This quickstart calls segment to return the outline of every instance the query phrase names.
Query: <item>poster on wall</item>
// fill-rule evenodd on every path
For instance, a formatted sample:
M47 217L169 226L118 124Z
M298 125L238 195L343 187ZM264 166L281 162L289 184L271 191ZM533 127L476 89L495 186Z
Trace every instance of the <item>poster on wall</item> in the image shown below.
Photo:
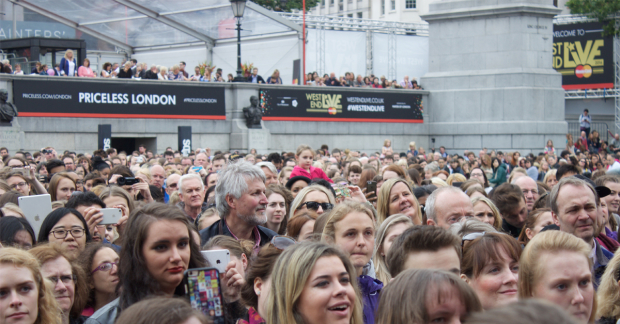
M134 81L130 83L106 82L90 82L67 80L50 81L42 80L13 80L13 101L18 108L20 117L74 117L97 118L147 118L170 119L199 119L226 120L224 87L196 86L165 84L140 81Z
M553 68L562 75L562 85L565 90L596 89L614 88L613 38L602 36L603 27L601 23L594 22L592 23L584 23L561 25L554 25L553 52Z
M319 90L313 87L298 90L280 89L260 89L260 104L263 111L263 120L282 121L370 122L419 123L423 123L423 108L422 95L406 91L399 92L355 91L342 89L328 90Z

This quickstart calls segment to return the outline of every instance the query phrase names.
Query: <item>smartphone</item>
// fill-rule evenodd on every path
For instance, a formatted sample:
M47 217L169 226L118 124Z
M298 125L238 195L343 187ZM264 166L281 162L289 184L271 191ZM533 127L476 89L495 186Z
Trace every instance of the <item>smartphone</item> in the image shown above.
M223 249L225 250L209 250L201 251L201 253L205 259L209 262L210 266L215 268L221 273L225 273L227 265L230 261L230 254L229 250Z
M346 186L340 186L340 185L334 187L334 190L336 193L337 198L339 199L347 197L351 197L350 189Z
M122 216L122 212L120 208L105 208L101 209L102 214L103 212L103 217L99 225L106 225L117 224L120 219Z
M11 170L15 172L20 172L23 176L29 178L30 174L29 175L29 170L28 170L24 168L15 168Z
M222 306L223 302L222 297L221 286L219 280L219 271L214 268L197 268L186 270L184 274L184 281L185 293L190 302L192 308L200 311L204 314L210 316L213 320L213 324L225 324Z
M367 184L366 189L367 187L366 193L374 192L375 193L367 198L372 198L376 197L376 189L377 182L375 181L367 181Z

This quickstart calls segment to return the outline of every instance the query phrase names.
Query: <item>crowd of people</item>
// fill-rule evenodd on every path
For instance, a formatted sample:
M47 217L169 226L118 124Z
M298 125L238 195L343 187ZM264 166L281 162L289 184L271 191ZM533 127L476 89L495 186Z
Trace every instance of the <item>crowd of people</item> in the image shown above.
M58 76L66 76L100 78L148 79L155 80L214 82L235 82L235 76L231 73L224 75L223 69L212 66L196 66L193 72L186 70L186 63L182 61L170 67L154 64L149 67L146 62L139 62L134 58L121 63L115 63L105 62L101 67L101 71L94 71L90 65L90 60L86 57L80 66L72 50L67 50L61 61L53 66L37 62L30 72L29 75ZM396 80L389 80L384 76L379 77L374 75L364 76L358 74L356 79L354 73L346 72L344 76L336 77L335 73L325 74L322 78L315 72L306 74L306 84L310 86L332 86L355 87L390 88L422 90L415 78L411 80L406 75L400 83ZM284 84L279 71L275 69L270 76L265 79L258 74L258 68L253 67L246 78L246 82L266 84ZM11 65L9 60L3 60L0 69L3 73L19 75L25 75L20 64Z
M618 235L620 220L620 163L614 151L556 151L551 141L538 155L482 149L478 152L449 153L442 147L427 152L412 141L407 150L397 151L387 139L380 150L371 154L345 149L300 145L295 152L245 153L196 149L186 157L169 147L159 154L142 145L135 152L118 152L113 148L86 153L58 152L51 146L36 152L0 150L0 323L85 323L89 324L136 323L309 323L498 323L616 323L620 318L620 259ZM221 314L199 311L201 304L187 296L185 274L187 270L219 266L208 262L200 251L227 250L231 259L212 286L221 288ZM50 194L53 209L36 229L20 207L20 197ZM122 217L114 224L101 224L104 208L119 208Z

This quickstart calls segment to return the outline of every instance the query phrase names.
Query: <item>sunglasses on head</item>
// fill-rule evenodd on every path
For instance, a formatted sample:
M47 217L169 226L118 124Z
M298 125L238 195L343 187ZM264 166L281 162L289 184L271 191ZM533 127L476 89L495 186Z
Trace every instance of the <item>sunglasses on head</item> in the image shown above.
M277 236L273 236L270 242L271 245L280 250L284 250L289 247L297 243L292 237L280 235L275 235Z
M333 204L329 203L320 203L312 201L309 201L302 204L301 204L299 208L301 208L305 205L308 209L315 211L317 211L319 208L320 206L324 211L329 210L330 210L333 208Z

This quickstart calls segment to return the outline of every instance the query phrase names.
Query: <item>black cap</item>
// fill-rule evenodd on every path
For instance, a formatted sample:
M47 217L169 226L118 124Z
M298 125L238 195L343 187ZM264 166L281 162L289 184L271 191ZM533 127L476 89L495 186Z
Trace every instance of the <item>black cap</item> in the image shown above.
M559 226L554 224L549 224L551 225L548 225L542 228L540 232L551 230L560 230Z
M310 184L311 181L312 180L307 177L303 176L296 176L294 177L289 179L286 184L285 187L289 190L291 190L292 185L296 182L300 180L302 180L306 182L308 184Z

